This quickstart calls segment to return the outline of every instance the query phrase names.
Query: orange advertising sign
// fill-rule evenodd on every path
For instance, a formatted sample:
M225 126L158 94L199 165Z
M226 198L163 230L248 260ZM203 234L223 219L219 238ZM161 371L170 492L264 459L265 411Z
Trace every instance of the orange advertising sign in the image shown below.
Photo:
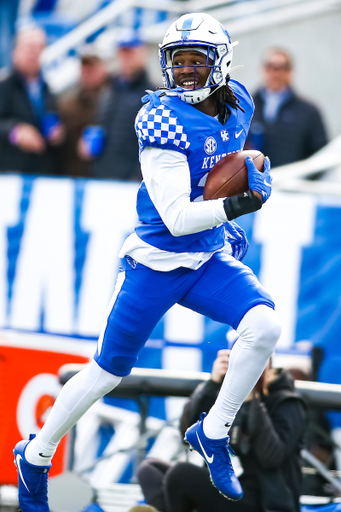
M12 451L16 443L22 439L27 439L30 433L37 433L44 423L53 404L61 388L58 378L58 370L66 363L86 363L90 359L83 355L12 346L0 345L0 485L8 484L17 485L16 469L13 463L13 455ZM50 474L55 475L61 473L64 469L66 461L66 437L61 442L53 459L53 463Z

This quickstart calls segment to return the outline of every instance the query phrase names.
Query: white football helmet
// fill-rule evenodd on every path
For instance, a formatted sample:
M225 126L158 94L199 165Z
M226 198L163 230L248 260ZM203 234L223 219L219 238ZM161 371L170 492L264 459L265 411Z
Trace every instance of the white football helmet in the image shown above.
M164 84L165 88L176 89L178 97L187 103L199 103L205 99L216 90L226 84L226 78L231 68L233 51L233 46L238 43L232 43L229 35L225 28L215 19L211 15L203 13L195 13L193 14L186 14L182 16L170 26L164 38L159 50L160 61ZM207 60L205 66L212 68L204 87L192 90L185 89L177 86L174 79L172 60L172 56L175 48L184 47L194 47L207 48ZM209 56L213 60L213 64L209 64Z

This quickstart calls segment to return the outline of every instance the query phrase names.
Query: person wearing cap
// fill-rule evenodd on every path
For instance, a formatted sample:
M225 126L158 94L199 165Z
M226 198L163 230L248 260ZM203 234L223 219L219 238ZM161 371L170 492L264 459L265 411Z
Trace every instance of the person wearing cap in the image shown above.
M249 136L246 143L246 147L259 150L268 155L274 167L280 166L308 158L323 147L327 142L327 137L322 115L319 110L313 103L302 98L296 93L293 87L293 60L288 52L280 48L269 48L263 57L262 68L263 85L253 96L255 107L255 113L250 127Z
M62 149L63 173L69 176L80 177L91 177L91 164L90 159L84 156L84 151L82 138L83 130L89 125L94 125L96 122L97 111L100 96L108 90L110 84L110 80L107 62L105 56L95 44L86 44L79 50L80 64L80 73L78 85L64 92L59 99L59 105L60 113L66 128L66 139Z
M135 33L119 39L116 57L118 66L118 72L112 79L109 93L101 98L96 124L103 127L105 135L104 147L102 153L92 160L91 175L96 178L105 178L132 181L141 181L138 146L136 142L136 136L134 128L134 123L137 113L141 106L141 98L147 89L155 89L155 85L149 80L146 68L147 62L147 46ZM83 152L83 157L87 158L87 154Z
M34 174L61 174L59 147L64 138L64 130L57 113L56 100L49 89L41 74L40 56L46 45L46 36L44 31L36 26L26 26L17 34L13 56L13 69L11 73L0 81L0 171L11 171Z

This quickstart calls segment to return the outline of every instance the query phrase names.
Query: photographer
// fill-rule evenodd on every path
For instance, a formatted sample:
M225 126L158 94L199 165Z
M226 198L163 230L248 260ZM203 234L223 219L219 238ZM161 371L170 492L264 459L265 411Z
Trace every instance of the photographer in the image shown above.
M217 512L298 512L301 481L300 455L301 439L305 422L305 406L301 398L294 390L294 382L289 372L279 369L274 369L268 364L257 384L239 411L230 431L231 444L240 462L238 473L245 496L238 502L228 501L211 485L206 467L200 467L186 462L173 465L153 459L146 459L141 465L138 472L138 478L147 502L163 512L184 512L213 510ZM202 411L208 411L214 402L229 364L229 350L220 350L213 366L211 379L199 385L186 403L181 420L182 435L188 426L198 419Z

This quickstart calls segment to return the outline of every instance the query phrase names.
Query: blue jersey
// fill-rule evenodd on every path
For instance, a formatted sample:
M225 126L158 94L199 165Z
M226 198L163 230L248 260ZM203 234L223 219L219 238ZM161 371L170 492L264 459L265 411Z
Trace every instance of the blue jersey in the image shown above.
M153 147L174 150L184 154L187 158L190 172L191 186L191 201L202 199L203 189L209 170L222 158L228 154L241 150L245 143L253 113L254 108L252 99L245 87L237 81L231 80L229 84L245 112L238 109L231 109L231 115L224 126L217 119L201 112L191 105L184 102L175 96L161 96L159 105L151 108L148 104L141 109L136 118L135 128L138 137L140 152L146 147ZM223 225L197 233L175 237L168 230L150 198L143 181L137 194L137 212L139 222L135 230L139 238L153 246L165 251L178 252L210 252L215 251L223 247L225 238Z

